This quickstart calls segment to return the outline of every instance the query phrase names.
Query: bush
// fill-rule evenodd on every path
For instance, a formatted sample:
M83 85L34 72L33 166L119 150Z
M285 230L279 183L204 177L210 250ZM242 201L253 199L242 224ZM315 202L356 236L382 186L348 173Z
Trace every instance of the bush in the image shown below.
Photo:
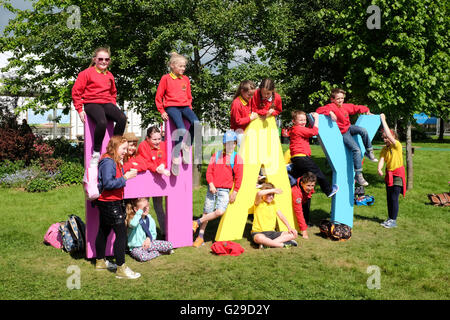
M4 187L8 187L17 188L26 187L29 181L39 176L40 172L39 168L33 167L26 167L28 168L20 169L13 173L7 174L4 177L0 178L0 185Z
M13 161L20 160L24 160L26 164L29 164L31 160L35 157L35 149L33 148L35 137L32 133L23 135L19 130L8 128L0 128L0 160L8 160Z
M57 182L52 178L46 178L40 177L30 181L25 189L29 192L46 192L53 189L57 187Z
M54 150L53 157L62 159L66 161L76 161L80 163L83 163L84 156L83 151L83 147L79 144L66 139L63 137L60 138L52 139L46 141L47 144L51 146Z
M25 161L21 160L12 161L8 160L3 160L5 161L0 162L0 178L8 174L10 174L14 173L19 170L24 168L25 166Z
M56 179L62 184L68 184L66 185L75 184L81 184L82 182L83 177L84 173L84 167L80 163L74 162L68 162L68 161L63 163L59 169L59 173L60 174L56 175Z

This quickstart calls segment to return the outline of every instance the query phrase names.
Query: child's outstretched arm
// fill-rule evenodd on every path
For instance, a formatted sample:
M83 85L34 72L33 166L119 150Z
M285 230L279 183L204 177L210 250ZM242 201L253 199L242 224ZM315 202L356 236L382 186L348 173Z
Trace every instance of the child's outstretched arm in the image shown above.
M386 136L392 145L396 143L396 140L394 136L393 136L387 123L386 120L385 114L381 113L380 115L380 119L383 127L384 132Z
M278 211L277 209L277 215L280 219L286 226L288 228L288 232L295 236L295 239L298 235L298 234L297 230L293 229L290 225L286 218L279 209Z
M277 188L272 188L274 189L266 189L258 191L256 195L254 204L257 205L258 205L263 201L262 197L266 195L271 193L280 194L283 192L282 190Z
M384 157L380 157L377 167L378 171L378 174L381 176L383 176L383 172L382 170L384 165L385 159L384 161Z

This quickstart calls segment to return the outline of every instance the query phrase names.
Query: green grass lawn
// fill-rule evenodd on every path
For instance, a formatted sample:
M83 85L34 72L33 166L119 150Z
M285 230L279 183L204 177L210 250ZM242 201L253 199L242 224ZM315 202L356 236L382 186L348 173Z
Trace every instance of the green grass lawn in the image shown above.
M249 223L243 239L238 241L246 251L238 257L216 256L209 251L219 221L208 224L205 246L197 249L192 247L178 248L175 254L161 257L145 263L140 263L127 256L127 264L143 276L137 280L120 280L112 273L95 271L91 261L70 255L57 249L42 244L44 234L52 223L63 220L71 213L84 218L84 196L81 186L60 188L47 193L35 194L12 189L0 189L0 299L167 299L208 300L271 299L275 300L314 299L449 299L450 223L450 208L434 207L428 204L427 193L449 192L450 170L450 141L443 144L413 143L421 148L416 149L414 159L414 187L401 202L397 229L385 229L378 224L387 218L384 180L376 174L376 164L366 161L364 165L365 176L370 184L365 193L375 197L375 204L370 207L355 207L353 235L348 242L335 242L319 237L317 223L324 218L328 218L332 202L318 189L312 200L312 222L316 225L310 229L310 240L299 239L299 248L256 250L248 240ZM206 186L194 191L194 216L199 218L202 210ZM70 266L77 266L80 271L80 289L69 289L66 284L72 274L67 272ZM374 272L366 273L370 265L380 269L380 289L368 289L367 282ZM323 169L326 161L320 146L312 146L313 156Z

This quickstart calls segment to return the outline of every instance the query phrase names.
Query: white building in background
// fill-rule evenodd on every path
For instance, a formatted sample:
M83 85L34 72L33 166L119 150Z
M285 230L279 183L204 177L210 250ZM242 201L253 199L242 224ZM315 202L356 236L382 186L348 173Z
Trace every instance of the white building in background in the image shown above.
M18 114L18 119L19 125L24 118L32 128L33 132L42 136L50 138L64 137L70 140L84 140L84 125L77 112L72 106L68 115L63 115L62 113L63 107L45 112L43 115L37 114L31 110L23 111ZM126 132L133 132L137 137L142 138L146 135L147 128L141 128L141 123L142 123L140 114L132 110L128 110L128 105L126 104L124 110L127 117L127 123ZM206 124L202 128L202 133L203 139L209 140L213 136L218 136L224 133L219 130L214 128L213 128ZM18 107L26 103L25 98L22 97L18 99ZM60 122L56 123L51 120L55 117L60 117Z

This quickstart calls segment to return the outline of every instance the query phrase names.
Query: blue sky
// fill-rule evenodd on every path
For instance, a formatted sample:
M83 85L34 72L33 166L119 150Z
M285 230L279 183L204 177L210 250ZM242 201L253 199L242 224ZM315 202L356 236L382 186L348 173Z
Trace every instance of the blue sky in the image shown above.
M10 19L14 17L14 15L3 7L0 7L0 32L4 32L3 31L9 20ZM29 0L10 0L10 2L13 6L13 7L24 10L25 9L31 9L32 7L32 2Z

